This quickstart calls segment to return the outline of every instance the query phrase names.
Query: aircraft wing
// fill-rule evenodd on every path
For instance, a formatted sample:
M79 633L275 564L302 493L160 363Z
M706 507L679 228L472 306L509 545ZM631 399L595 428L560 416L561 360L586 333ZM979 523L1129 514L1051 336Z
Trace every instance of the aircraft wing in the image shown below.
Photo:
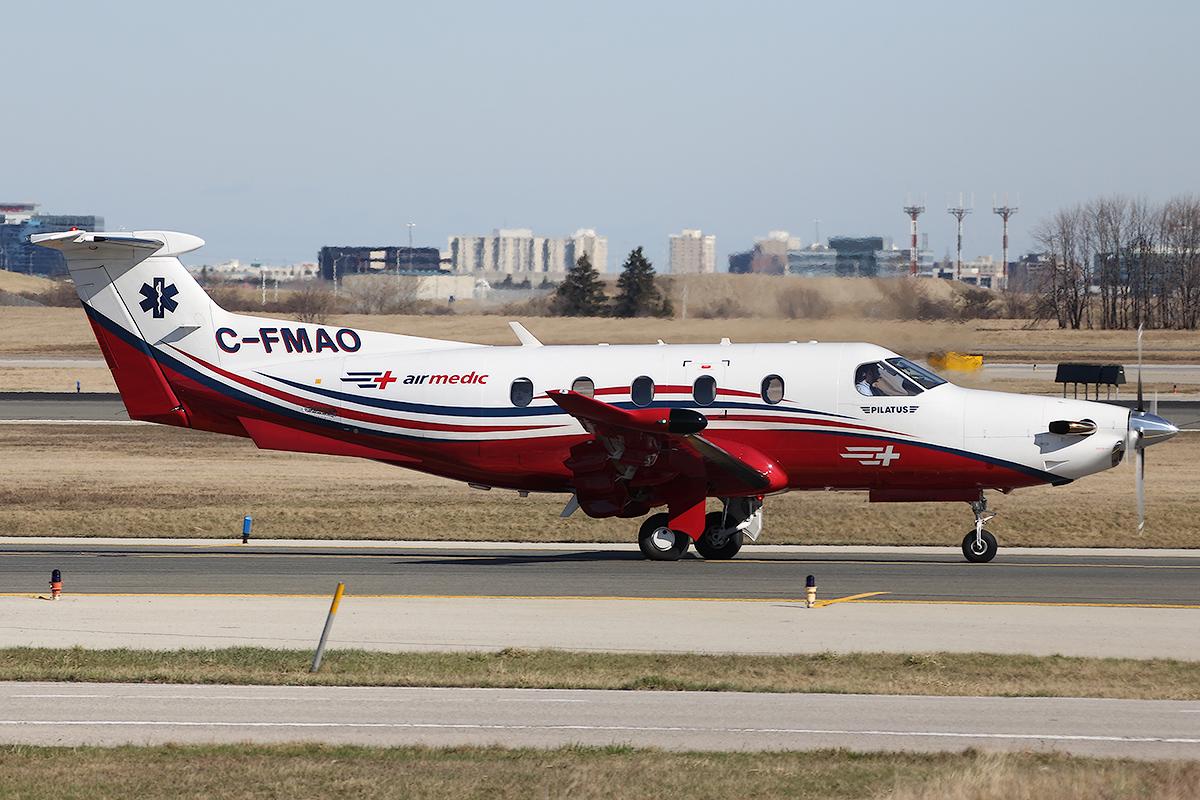
M708 419L696 409L674 408L624 409L569 390L549 392L550 398L594 436L594 441L576 445L565 465L572 470L580 504L586 506L589 495L603 496L611 505L626 501L627 490L634 490L634 497L650 497L649 504L654 505L655 487L663 487L675 481L703 481L714 496L736 496L767 493L786 488L787 475L773 459L739 442L698 435L707 427ZM634 507L625 509L632 516Z

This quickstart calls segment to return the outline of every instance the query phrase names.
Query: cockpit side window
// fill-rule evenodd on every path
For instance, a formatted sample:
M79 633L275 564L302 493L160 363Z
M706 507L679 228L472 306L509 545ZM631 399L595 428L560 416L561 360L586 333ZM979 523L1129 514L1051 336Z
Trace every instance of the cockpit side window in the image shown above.
M883 361L871 362L859 365L855 372L855 385L858 392L866 396L914 396L945 381L902 358L894 358Z
M876 385L880 382L880 372L878 363L860 364L855 370L855 385L858 392L863 395L868 396L883 395L884 391Z

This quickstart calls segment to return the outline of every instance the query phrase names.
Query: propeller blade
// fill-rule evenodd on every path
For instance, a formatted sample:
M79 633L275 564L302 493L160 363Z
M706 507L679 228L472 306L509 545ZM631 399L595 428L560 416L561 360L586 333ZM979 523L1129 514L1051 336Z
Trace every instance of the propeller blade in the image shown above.
M1137 501L1138 519L1138 536L1143 535L1145 521L1144 516L1144 484L1145 448L1139 443L1135 448L1135 480ZM1139 433L1138 439L1142 438Z
M1140 537L1144 529L1144 490L1145 448L1172 438L1179 432L1179 428L1164 418L1141 411L1130 412L1127 445L1127 449L1132 447L1138 510L1138 529Z

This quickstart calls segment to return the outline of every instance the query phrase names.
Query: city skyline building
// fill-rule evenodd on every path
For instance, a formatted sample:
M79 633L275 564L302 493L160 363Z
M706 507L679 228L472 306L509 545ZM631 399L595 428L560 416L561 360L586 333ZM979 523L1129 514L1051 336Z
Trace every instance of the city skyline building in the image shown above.
M538 237L533 235L532 229L498 229L490 236L459 235L450 237L448 246L451 269L456 274L510 275L517 277L536 275L563 277L582 255L587 255L593 266L600 273L607 272L607 237L596 235L595 229L579 229L570 237Z
M684 229L681 234L673 234L669 236L668 274L707 274L716 272L716 244L714 235L704 236L700 229Z

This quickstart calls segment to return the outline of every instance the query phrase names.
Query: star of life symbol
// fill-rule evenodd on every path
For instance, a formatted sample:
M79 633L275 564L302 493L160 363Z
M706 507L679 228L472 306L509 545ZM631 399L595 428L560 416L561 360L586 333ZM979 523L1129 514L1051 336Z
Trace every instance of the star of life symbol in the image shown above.
M900 458L900 453L895 452L892 445L884 447L846 447L844 452L840 454L842 458L857 460L863 466L890 466L891 462Z
M341 377L341 381L345 383L351 383L362 389L386 389L387 385L397 380L389 369L387 372L369 371L363 371L347 372L346 376Z
M150 311L155 319L163 319L166 312L174 312L179 303L173 298L179 293L174 284L165 285L165 279L157 276L153 281L153 286L144 282L139 292L146 298L140 302L140 308L145 312Z

